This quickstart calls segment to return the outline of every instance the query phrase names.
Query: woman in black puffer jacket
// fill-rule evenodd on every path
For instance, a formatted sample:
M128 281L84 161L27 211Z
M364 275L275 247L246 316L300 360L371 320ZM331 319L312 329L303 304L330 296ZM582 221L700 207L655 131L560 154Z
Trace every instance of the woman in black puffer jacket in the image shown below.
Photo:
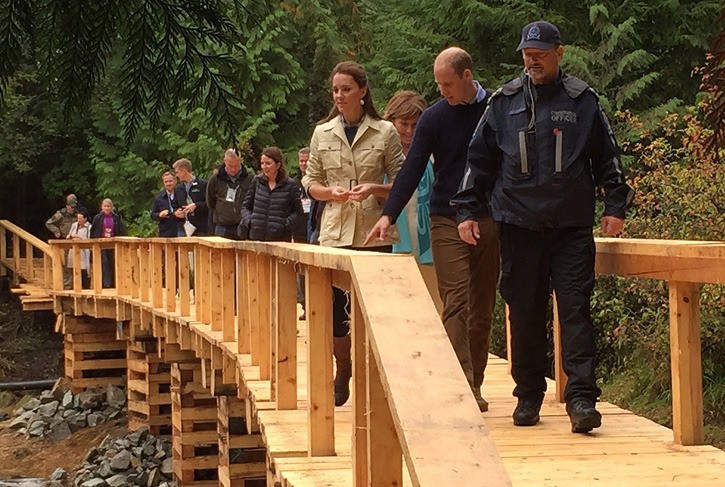
M280 149L276 147L268 147L263 149L260 161L262 173L253 178L242 205L241 219L238 229L238 235L242 239L265 241L291 241L294 225L299 216L303 212L300 197L300 192L296 181L288 177L284 162L284 158Z

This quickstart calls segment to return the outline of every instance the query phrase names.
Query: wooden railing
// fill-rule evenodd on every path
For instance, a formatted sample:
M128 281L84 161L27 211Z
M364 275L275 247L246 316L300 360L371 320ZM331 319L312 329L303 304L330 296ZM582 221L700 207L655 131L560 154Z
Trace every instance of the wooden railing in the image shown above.
M90 290L81 289L80 268L74 269L73 290L64 292L60 266L54 265L53 281L55 295L109 295L100 286L100 254L102 246L115 245L117 299L139 306L148 306L182 322L204 327L210 345L211 369L220 368L220 382L234 380L214 350L225 349L259 367L259 379L270 381L269 393L278 410L298 408L296 288L296 271L301 270L306 275L307 351L307 395L308 455L312 457L336 455L333 389L332 322L332 285L350 291L353 352L353 437L352 458L355 486L380 485L402 485L404 463L414 486L479 485L483 477L491 487L511 484L413 257L349 251L300 244L235 242L219 238L141 239L122 237L103 241L51 241L54 256L68 248L79 263L81 250L91 250L93 283ZM191 335L169 329L166 341L193 348ZM193 298L190 290L193 273Z
M671 362L673 429L675 443L683 445L695 445L704 443L701 348L700 331L700 297L699 290L702 283L725 284L725 242L656 240L638 239L596 238L596 273L621 276L665 280L669 285L670 333L670 356ZM562 402L567 379L562 366L559 320L556 311L554 315L555 375L558 399Z
M0 220L0 270L4 275L8 269L12 272L12 285L18 285L21 277L28 282L44 285L47 289L51 289L51 257L49 245L16 225L6 220ZM43 265L34 266L34 262L35 255L43 259Z

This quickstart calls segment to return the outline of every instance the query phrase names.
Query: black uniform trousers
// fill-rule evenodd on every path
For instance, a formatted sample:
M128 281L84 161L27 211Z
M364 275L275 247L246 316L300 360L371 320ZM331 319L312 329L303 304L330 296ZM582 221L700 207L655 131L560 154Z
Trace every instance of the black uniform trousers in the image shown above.
M541 399L546 389L545 375L547 371L547 338L546 329L548 300L552 288L556 296L561 327L563 366L568 378L565 394L566 401L581 397L596 400L601 393L595 379L596 355L595 337L590 310L590 301L594 283L595 246L591 227L554 228L537 231L502 222L500 229L502 268L500 292L509 307L511 328L512 374L516 384L513 396Z

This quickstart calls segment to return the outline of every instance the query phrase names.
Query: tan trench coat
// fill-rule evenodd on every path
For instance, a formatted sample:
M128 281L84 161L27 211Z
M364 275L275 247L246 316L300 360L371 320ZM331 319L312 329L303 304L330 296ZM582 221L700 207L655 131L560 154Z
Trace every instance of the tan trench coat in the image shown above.
M357 184L368 183L382 184L386 175L388 182L392 182L402 166L403 158L401 142L396 130L390 122L365 116L351 145L349 144L339 117L316 127L310 144L311 153L306 172L302 183L307 191L314 182L328 187L339 186L349 190ZM367 235L382 214L384 200L371 195L362 202L349 201L345 203L337 203L327 200L321 222L320 244L324 246L341 247L346 246L361 247ZM370 245L390 245L390 242L376 242ZM392 234L397 242L397 231L393 230Z

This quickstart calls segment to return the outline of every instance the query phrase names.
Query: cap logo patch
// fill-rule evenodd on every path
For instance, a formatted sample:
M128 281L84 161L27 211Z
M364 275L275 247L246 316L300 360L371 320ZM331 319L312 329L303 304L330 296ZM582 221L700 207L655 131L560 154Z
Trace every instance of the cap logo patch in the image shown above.
M527 41L532 40L540 40L541 36L541 34L540 30L538 26L532 26L527 35L526 39Z

